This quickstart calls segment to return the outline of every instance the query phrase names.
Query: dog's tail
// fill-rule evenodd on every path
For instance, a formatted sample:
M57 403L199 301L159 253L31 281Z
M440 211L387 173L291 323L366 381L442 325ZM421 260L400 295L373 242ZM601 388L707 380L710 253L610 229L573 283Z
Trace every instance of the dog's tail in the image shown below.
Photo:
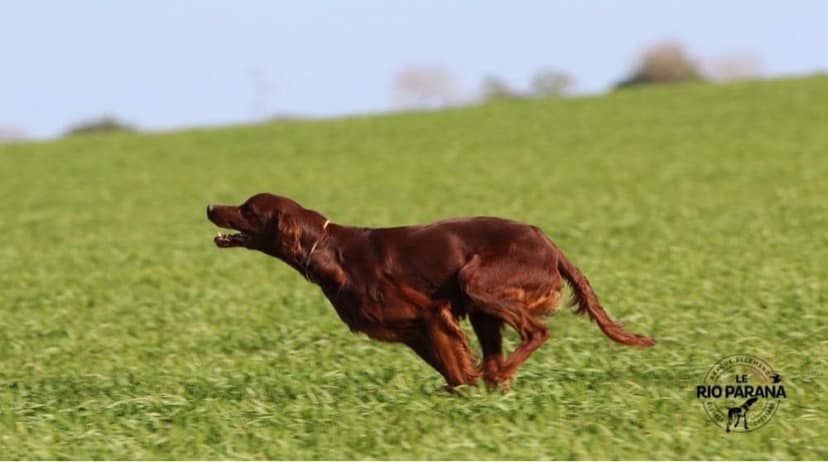
M649 347L654 345L655 341L651 338L625 331L621 325L611 319L599 302L597 297L588 280L566 257L561 250L553 244L558 254L558 270L569 283L573 291L572 300L572 305L577 305L576 314L586 314L597 323L600 329L611 339L622 344L634 346Z

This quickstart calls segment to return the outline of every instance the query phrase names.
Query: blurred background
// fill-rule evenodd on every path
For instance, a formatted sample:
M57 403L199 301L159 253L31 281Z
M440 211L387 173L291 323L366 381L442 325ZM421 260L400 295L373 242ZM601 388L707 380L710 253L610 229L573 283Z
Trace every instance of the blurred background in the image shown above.
M785 460L828 459L828 206L828 74L828 39L828 1L645 1L603 2L457 1L0 1L0 227L0 460L346 459L525 460ZM259 190L285 195L341 224L377 227L427 223L452 216L503 216L539 226L585 272L609 313L629 330L655 337L659 346L643 351L613 345L589 321L564 313L549 321L554 337L521 368L512 391L468 390L470 399L449 399L443 378L406 348L352 335L322 294L291 268L261 253L215 249L207 203L238 203ZM751 353L778 368L790 393L775 418L749 441L712 424L692 392L717 360L734 353ZM507 329L507 351L516 345L517 335Z
M641 84L695 80L721 81L819 73L828 69L828 3L816 1L757 2L751 1L504 2L427 0L416 2L353 1L348 2L192 1L109 2L105 1L0 1L0 141L53 138L76 132L111 130L157 131L207 125L240 124L284 118L311 118L473 104L482 100L595 94Z

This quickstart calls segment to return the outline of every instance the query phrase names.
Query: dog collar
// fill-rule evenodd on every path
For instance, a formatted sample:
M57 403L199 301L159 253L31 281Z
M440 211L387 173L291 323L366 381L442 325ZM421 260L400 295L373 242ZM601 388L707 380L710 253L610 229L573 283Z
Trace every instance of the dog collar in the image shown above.
M326 219L323 225L322 230L322 234L314 243L310 249L305 259L304 265L304 270L306 279L310 281L309 272L310 266L309 268L310 260L312 255L316 249L319 243L323 238L327 227L331 221Z

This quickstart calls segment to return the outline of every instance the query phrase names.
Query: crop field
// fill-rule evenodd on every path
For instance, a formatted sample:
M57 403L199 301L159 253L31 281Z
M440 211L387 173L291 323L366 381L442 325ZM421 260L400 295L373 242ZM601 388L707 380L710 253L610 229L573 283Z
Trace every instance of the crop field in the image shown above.
M0 148L0 459L339 458L535 459L540 458L828 458L828 77L776 81L649 88L590 98L506 102L434 112L267 124L147 135L93 135ZM547 319L553 336L520 370L510 391L465 388L459 397L444 392L442 378L402 346L377 342L350 333L315 286L277 260L242 249L216 249L204 210L207 203L237 203L260 190L286 195L342 224L385 226L426 222L452 216L487 215L509 217L541 226L588 276L609 313L632 331L654 336L659 343L648 351L613 344L588 320L564 310ZM709 421L694 394L708 369L722 356L750 353L770 362L784 377L788 396L771 422L751 433L727 433Z

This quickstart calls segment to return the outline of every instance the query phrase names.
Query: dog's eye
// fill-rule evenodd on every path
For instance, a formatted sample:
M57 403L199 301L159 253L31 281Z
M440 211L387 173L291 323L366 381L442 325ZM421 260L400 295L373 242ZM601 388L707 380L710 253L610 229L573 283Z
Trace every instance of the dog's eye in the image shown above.
M253 211L251 207L245 205L240 208L240 211L241 215L248 219L255 219L256 215Z

